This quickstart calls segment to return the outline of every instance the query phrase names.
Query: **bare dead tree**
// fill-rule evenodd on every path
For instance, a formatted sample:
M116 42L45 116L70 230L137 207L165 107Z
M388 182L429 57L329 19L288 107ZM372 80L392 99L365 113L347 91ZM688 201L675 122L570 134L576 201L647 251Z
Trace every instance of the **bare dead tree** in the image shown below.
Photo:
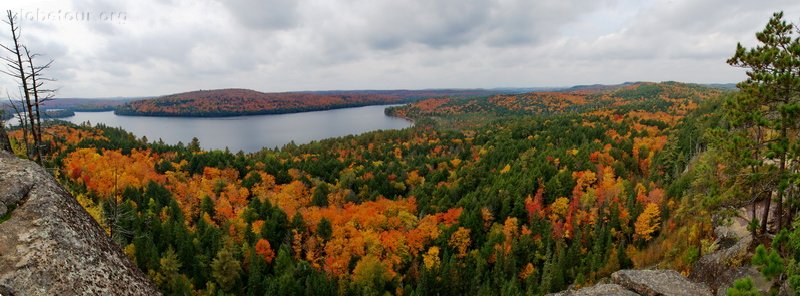
M31 100L31 87L29 83L29 74L26 74L26 68L23 62L23 47L20 41L21 37L21 29L18 23L18 19L17 14L12 12L11 10L7 10L7 19L3 21L10 26L12 41L13 45L9 46L0 44L0 46L11 54L11 57L1 57L7 64L8 70L0 70L4 73L18 80L22 87L25 106L27 110L30 132L33 138L33 154L36 158L36 160L40 165L42 162L40 147L41 139L35 128L36 122L34 111L34 105Z
M33 53L25 46L23 46L28 66L31 89L34 100L34 104L36 123L36 133L39 137L38 157L41 158L43 146L42 139L43 132L42 132L40 108L41 104L53 98L56 90L54 90L44 88L45 81L54 81L52 79L41 76L43 71L50 68L54 60L50 59L47 63L38 66L34 63L34 59L41 56L40 54Z
M15 114L17 117L21 128L23 133L22 144L25 149L25 153L28 158L31 158L31 148L29 144L28 131L28 126L27 115L24 111L20 110L21 106L18 107L15 102L11 98L10 94L7 93L7 97L9 102L14 110Z
M5 123L3 120L4 110L0 110L0 150L8 152L12 154L13 154L13 152L10 141L5 129Z

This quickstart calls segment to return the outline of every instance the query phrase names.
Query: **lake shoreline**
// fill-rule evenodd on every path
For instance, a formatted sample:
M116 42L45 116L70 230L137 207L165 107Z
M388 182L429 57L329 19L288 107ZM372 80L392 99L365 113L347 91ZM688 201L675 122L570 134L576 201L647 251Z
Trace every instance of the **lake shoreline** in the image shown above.
M223 150L227 147L231 151L242 151L246 153L254 153L266 148L280 147L288 143L303 144L315 141L351 135L357 135L378 130L398 130L415 126L414 121L404 118L387 115L384 109L401 104L377 105L283 114L249 115L226 117L181 117L149 116L120 116L111 111L101 112L76 112L75 116L58 119L64 121L79 125L88 121L92 125L103 124L110 127L120 127L138 137L146 136L152 142L160 139L169 144L188 143L195 137L199 139L203 150Z
M410 102L396 102L392 103L362 104L341 105L326 107L304 109L280 110L263 110L251 112L242 112L226 114L227 113L216 113L204 115L205 114L190 114L180 113L176 114L164 113L147 113L122 111L118 109L112 110L115 115L122 116L156 117L192 118L224 118L250 116L269 115L275 115L292 114L325 111L374 106L394 106L406 104Z

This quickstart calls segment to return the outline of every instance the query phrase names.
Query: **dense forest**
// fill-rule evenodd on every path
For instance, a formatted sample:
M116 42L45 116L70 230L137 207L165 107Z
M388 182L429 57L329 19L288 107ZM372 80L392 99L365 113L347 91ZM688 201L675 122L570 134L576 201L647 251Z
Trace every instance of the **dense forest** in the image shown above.
M384 294L509 294L542 294L566 288L569 284L588 285L621 268L660 265L687 272L707 243L711 221L694 213L697 200L683 195L692 182L676 181L697 151L696 138L722 100L720 90L679 83L641 83L601 92L500 95L474 99L429 99L391 111L419 120L415 128L378 132L264 150L250 155L201 150L197 141L183 145L150 144L120 129L59 124L49 127L46 140L54 147L52 163L60 167L59 178L142 270L168 294ZM475 128L449 128L481 116L486 123ZM22 137L17 130L11 138Z
M337 91L303 92L268 93L244 89L219 89L217 90L202 90L176 94L156 98L130 102L117 108L115 112L120 115L212 117L291 113L373 105L396 104L432 97L471 97L503 92L478 89L452 90L445 89L439 90L387 90Z

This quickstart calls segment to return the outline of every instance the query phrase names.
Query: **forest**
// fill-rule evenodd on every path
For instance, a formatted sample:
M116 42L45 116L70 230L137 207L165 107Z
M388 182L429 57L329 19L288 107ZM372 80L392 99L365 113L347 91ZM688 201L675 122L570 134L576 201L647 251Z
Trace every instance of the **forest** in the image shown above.
M565 289L569 284L589 285L619 269L657 264L687 272L709 241L711 221L696 215L695 200L682 194L693 184L676 181L696 152L694 136L702 132L727 93L696 85L669 82L635 84L608 91L567 93L535 93L456 99L427 99L390 111L419 121L415 127L397 131L381 131L246 154L201 150L198 141L179 146L145 141L117 128L59 124L47 127L46 138L59 179L123 249L167 294L357 294L374 295L483 294L541 294ZM21 133L17 129L10 133L19 152ZM488 123L462 126L465 117Z
M326 91L308 92L265 93L246 89L218 89L216 90L202 90L169 95L160 97L129 102L115 109L115 113L121 115L208 117L212 117L292 113L374 105L398 104L431 97L472 97L504 92L477 89L401 90Z

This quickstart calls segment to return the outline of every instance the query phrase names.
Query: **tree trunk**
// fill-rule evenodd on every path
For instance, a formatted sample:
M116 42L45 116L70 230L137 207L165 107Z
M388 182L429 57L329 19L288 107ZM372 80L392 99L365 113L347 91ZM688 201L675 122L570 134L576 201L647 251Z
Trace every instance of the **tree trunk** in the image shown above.
M780 161L778 175L779 173L779 179L777 195L777 231L783 230L783 199L784 193L787 188L781 188L784 180L786 177L786 159L787 153L784 148L780 156ZM787 122L786 115L782 115L783 119L781 133L781 139L785 139L788 140L787 135L787 128L786 126Z
M42 131L40 107L42 100L40 100L40 92L42 91L39 87L43 85L39 78L40 72L50 67L52 60L48 63L38 67L34 63L34 57L38 56L36 53L32 54L27 47L23 47L25 51L30 72L30 85L34 102L36 121L36 126L34 127L36 131L35 135L38 136L38 141L39 145L37 149L37 158L41 164L41 161L43 152L42 151L44 147L42 137L43 133Z
M771 198L772 200L771 194L768 194L766 199L765 202L765 206L764 211L762 215L762 219L761 230L762 235L766 235L767 233L767 227L770 209L771 203Z
M0 150L9 152L9 153L13 154L13 152L10 141L5 129L5 124L1 119L0 121Z
M42 150L43 146L42 135L41 118L39 104L40 104L35 83L37 82L33 79L33 89L35 101L35 105L36 126L34 127L36 131L35 135L38 136L36 152L37 154L37 162L42 165Z
M751 206L751 222L756 220L757 214L756 207L757 209L757 202L753 202ZM751 231L753 237L756 237L757 231L757 227L753 226L755 227L749 227L747 228L752 228Z
M795 215L797 208L796 202L794 199L794 186L790 185L787 194L786 199L789 206L788 210L787 223L788 221L787 227L791 227L794 220Z
M19 73L17 77L20 81L23 91L25 108L28 116L30 127L30 131L33 138L33 155L36 156L37 163L41 164L40 143L41 139L36 130L36 122L34 116L33 104L31 98L31 90L24 66L21 49L19 29L17 22L16 24L17 19L11 10L7 10L8 25L10 25L12 34L13 48L9 49L15 56L16 60L16 65L12 65L14 69L12 70L18 70Z

